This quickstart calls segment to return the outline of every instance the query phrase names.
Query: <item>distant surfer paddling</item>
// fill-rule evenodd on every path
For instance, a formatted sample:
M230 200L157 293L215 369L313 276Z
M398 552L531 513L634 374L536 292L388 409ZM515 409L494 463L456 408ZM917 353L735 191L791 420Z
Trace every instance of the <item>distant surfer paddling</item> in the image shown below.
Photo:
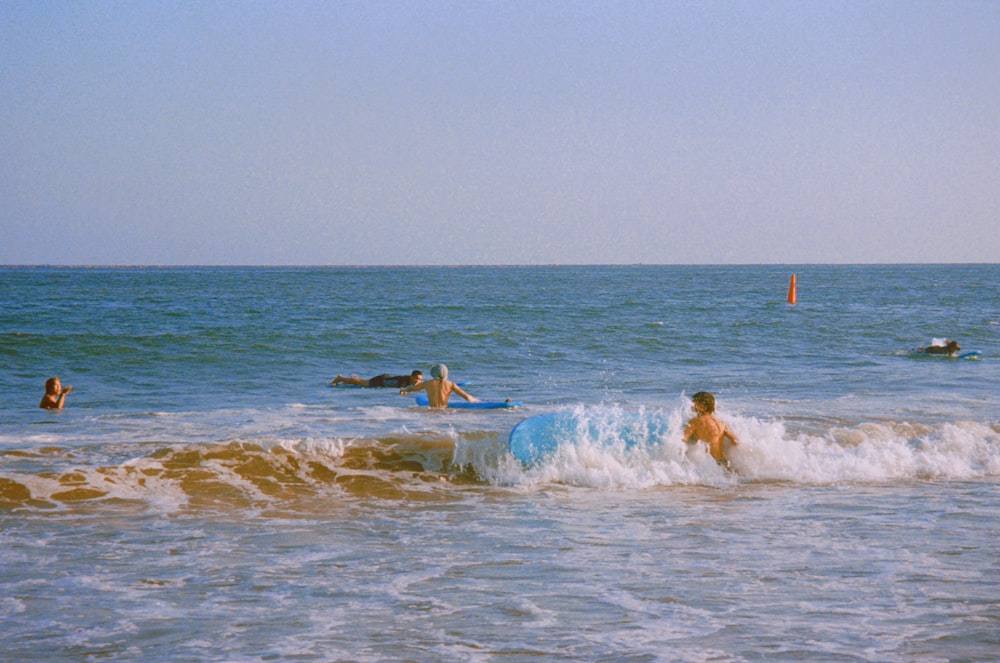
M443 408L447 407L449 397L453 392L470 402L480 402L477 398L471 396L454 383L448 380L448 367L444 364L436 364L431 369L432 379L409 386L400 390L400 396L418 390L426 391L428 401L428 405L433 408Z
M724 453L724 442L727 438L733 446L738 444L736 437L728 425L723 422L714 415L715 405L715 398L710 392L697 392L691 398L695 410L696 416L689 420L685 426L684 433L685 440L689 443L703 442L707 444L710 454L718 464L729 470L733 470L730 463Z
M932 345L920 349L926 354L954 356L954 354L960 350L959 344L956 341L952 340L943 345L937 342L932 343Z
M345 384L363 387L378 388L399 388L419 384L423 379L423 373L419 370L415 370L409 375L392 376L388 374L381 374L368 379L361 378L357 375L345 376L339 374L332 380L331 385L336 386L340 384Z

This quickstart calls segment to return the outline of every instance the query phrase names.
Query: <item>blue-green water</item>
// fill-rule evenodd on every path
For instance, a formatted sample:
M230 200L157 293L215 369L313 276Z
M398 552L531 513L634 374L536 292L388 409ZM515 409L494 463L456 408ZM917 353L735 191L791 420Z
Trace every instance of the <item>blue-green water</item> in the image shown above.
M1000 265L709 267L199 268L0 268L0 655L13 660L637 660L988 660L1000 652L996 543L1000 449ZM506 434L524 417L563 408L601 420L617 412L650 412L671 422L663 439L637 449L596 448L582 440L540 466L523 468L506 453ZM430 412L394 390L327 388L335 374L402 374L440 362L478 398L523 400L521 409ZM730 452L736 473L728 474L680 438L691 392L709 389L742 443ZM910 348L953 337L977 360L910 356ZM55 374L74 388L60 412L38 410L44 379ZM798 303L785 303L789 275L797 274Z

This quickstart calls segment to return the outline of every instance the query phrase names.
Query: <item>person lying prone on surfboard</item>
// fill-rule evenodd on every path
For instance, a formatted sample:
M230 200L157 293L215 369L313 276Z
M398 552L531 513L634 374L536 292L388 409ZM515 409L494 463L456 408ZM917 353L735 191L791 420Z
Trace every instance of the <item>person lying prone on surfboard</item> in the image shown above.
M353 374L349 378L339 374L332 380L331 385L335 386L342 383L356 386L378 388L398 388L418 384L423 378L423 373L419 370L414 370L410 375L392 376L388 374L381 374L368 379L365 379Z
M922 349L926 354L949 355L954 355L954 353L960 350L959 344L956 341L952 340L945 345L938 345L934 344Z
M689 420L685 426L684 433L685 440L689 443L695 443L699 441L707 443L711 456L721 465L727 469L732 469L729 461L724 454L724 439L728 438L732 445L738 445L736 437L729 426L714 416L715 404L714 396L708 392L697 392L692 397L696 416Z
M446 364L437 364L431 368L432 379L401 389L399 393L403 395L418 390L426 391L429 406L433 408L446 408L449 397L452 392L456 393L467 401L472 402L479 402L479 400L465 392L456 384L447 379L448 371Z

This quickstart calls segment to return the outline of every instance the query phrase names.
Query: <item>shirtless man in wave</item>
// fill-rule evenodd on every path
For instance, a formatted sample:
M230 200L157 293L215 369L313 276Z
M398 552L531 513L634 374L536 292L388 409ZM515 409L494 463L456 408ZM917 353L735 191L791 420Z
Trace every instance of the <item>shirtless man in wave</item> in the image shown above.
M698 392L691 396L696 415L687 422L684 431L685 440L689 443L695 443L699 441L707 443L710 455L715 459L717 463L727 469L732 470L729 460L724 455L724 441L727 437L732 445L738 445L736 437L729 426L714 416L715 404L714 396L708 392Z

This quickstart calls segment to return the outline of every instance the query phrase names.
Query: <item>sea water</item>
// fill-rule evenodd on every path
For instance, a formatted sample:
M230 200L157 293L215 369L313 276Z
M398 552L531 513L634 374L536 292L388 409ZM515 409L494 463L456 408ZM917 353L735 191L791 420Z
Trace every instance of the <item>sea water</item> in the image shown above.
M334 268L0 268L0 656L3 660L698 661L931 661L1000 660L1000 265L842 266L713 266ZM506 452L507 434L522 418L561 409L598 422L645 415L667 421L662 437L634 446L578 439L537 465L525 468ZM443 362L476 398L524 401L511 410L428 411L393 389L330 388L335 374L403 374ZM720 415L738 435L730 473L681 438L693 392L713 391ZM61 411L39 410L44 380L53 374L74 387ZM912 348L953 337L975 361L913 355ZM784 301L791 272L797 275L798 303Z

